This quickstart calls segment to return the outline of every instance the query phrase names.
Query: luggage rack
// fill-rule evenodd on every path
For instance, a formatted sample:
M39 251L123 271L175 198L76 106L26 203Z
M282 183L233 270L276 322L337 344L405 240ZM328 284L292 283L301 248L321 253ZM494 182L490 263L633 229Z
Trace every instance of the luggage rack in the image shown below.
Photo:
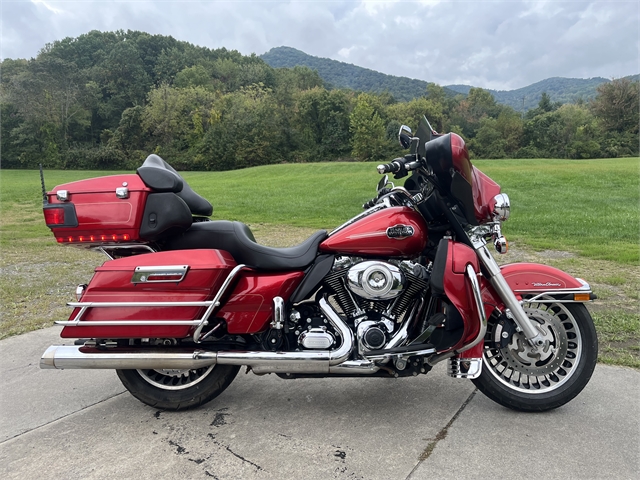
M80 309L73 319L65 321L54 321L56 325L68 327L89 327L112 326L196 326L193 336L194 342L199 343L204 337L200 337L203 328L208 325L208 321L215 308L220 306L220 300L237 274L247 266L243 264L239 264L231 271L212 300L208 301L164 302L68 302L67 306ZM208 307L200 319L192 320L108 320L86 321L82 318L89 308L115 308L118 307Z

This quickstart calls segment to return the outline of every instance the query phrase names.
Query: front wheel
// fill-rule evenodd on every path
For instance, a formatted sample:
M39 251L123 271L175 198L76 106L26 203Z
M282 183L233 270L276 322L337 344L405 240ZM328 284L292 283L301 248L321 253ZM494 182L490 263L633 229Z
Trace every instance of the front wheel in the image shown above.
M224 365L212 365L204 368L179 370L160 369L116 370L118 376L125 387L133 396L147 405L166 410L184 410L197 407L210 401L224 391L231 383L239 371L240 366Z
M594 370L597 359L598 345L596 332L591 316L583 303L537 303L525 305L525 311L535 326L544 337L544 345L534 351L521 333L515 332L507 346L500 347L500 338L503 332L503 324L490 320L488 324L483 360L483 369L481 375L473 381L480 391L496 402L511 409L522 411L546 411L562 406L578 395L587 384Z

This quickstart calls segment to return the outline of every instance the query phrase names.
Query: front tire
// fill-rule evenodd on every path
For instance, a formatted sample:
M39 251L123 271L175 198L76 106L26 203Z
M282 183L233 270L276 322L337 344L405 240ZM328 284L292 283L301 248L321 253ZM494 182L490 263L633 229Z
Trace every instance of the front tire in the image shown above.
M584 389L594 370L597 361L598 345L596 333L592 318L584 305L577 303L536 303L523 306L529 317L545 339L545 345L534 352L521 333L515 332L507 346L499 348L501 325L496 321L489 321L483 357L483 369L481 375L472 382L488 397L503 406L520 411L546 411L562 406L574 398Z
M225 390L231 383L241 367L230 365L212 365L198 369L176 370L151 369L137 370L116 370L118 377L129 392L140 401L150 406L166 410L184 410L198 407L212 400Z

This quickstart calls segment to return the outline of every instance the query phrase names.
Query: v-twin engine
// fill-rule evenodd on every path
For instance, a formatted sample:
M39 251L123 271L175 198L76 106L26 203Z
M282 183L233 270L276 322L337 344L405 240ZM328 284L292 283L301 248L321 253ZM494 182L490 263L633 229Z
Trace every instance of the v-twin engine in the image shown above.
M387 346L393 335L408 318L408 311L428 288L429 273L425 267L414 262L390 260L366 260L356 257L338 257L334 263L332 270L325 278L325 287L332 292L331 301L339 310L356 333L359 354L381 349ZM329 349L339 341L325 319L314 315L310 308L304 306L292 313L297 317L299 328L296 332L299 346L305 349Z

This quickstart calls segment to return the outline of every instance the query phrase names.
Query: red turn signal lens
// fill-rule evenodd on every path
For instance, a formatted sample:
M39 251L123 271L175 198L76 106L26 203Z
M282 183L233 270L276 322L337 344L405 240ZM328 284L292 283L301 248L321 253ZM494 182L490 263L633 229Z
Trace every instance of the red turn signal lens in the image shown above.
M63 208L48 208L44 210L45 223L48 225L65 225L65 213Z

